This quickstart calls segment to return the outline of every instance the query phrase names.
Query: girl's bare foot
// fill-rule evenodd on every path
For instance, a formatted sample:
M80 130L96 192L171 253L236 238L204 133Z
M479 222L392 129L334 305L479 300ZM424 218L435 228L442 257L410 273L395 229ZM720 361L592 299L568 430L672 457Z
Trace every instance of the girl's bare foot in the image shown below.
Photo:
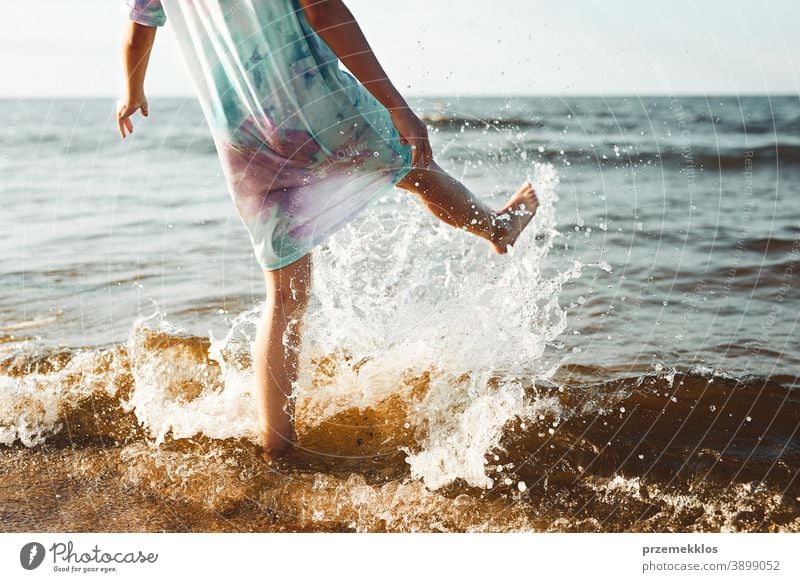
M271 462L286 457L292 453L293 449L293 440L277 437L273 434L269 435L263 431L259 431L261 447L261 452L263 460L267 462Z
M290 456L293 451L293 447L287 447L283 449L262 449L261 456L264 461L270 464L275 461L285 459Z
M491 242L496 252L500 254L506 254L509 246L513 246L519 236L534 216L539 205L538 199L530 182L526 181L509 200L505 207L498 211L494 222L495 234L492 238Z

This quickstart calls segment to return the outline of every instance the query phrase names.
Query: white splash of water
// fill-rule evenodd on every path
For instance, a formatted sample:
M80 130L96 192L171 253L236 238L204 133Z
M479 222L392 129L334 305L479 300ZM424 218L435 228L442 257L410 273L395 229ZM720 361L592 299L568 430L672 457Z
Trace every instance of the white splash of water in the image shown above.
M211 341L208 351L208 358L217 362L216 367L189 345L173 341L184 332L169 323L160 311L136 321L130 333L127 347L134 384L131 396L122 406L127 410L133 410L139 422L149 430L156 445L162 443L169 433L174 438L187 438L200 433L212 438L252 437L256 434L257 418L254 398L251 393L252 381L251 367L248 359L250 342L245 333L253 327L256 309L240 314L224 339Z
M556 365L542 357L548 344L566 328L566 318L557 298L565 281L580 276L581 264L576 262L564 271L545 275L546 258L558 235L554 207L558 177L551 165L537 165L533 182L541 203L535 219L508 257L493 255L487 244L429 218L406 195L394 205L367 217L358 229L349 229L315 257L314 305L306 323L305 357L340 354L338 373L310 392L311 377L301 377L297 390L298 396L324 401L323 418L348 407L364 408L395 393L402 373L430 374L429 390L421 401L411 408L409 423L421 437L420 450L407 452L412 474L434 489L460 478L472 485L486 487L493 483L486 474L484 455L498 445L507 422L521 416L526 418L555 402L529 402L522 384L550 376ZM404 212L404 220L390 232L382 225L398 223L386 214Z
M44 442L47 438L60 432L64 427L63 419L67 412L76 408L84 400L94 394L106 393L113 396L117 391L117 386L112 380L116 371L107 369L107 361L115 362L105 351L86 350L71 353L63 366L57 353L49 357L50 366L43 371L29 372L22 375L0 375L0 443L9 445L18 440L25 446L34 447Z

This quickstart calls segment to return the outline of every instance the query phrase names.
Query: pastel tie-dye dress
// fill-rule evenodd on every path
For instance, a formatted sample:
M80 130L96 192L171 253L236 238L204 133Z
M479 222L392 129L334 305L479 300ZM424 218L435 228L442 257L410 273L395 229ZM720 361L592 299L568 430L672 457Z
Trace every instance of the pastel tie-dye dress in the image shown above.
M411 147L401 143L388 111L355 78L340 67L337 57L308 23L297 0L127 0L130 19L147 26L162 26L168 21L175 32L216 145L229 190L238 213L247 228L260 266L273 271L302 257L350 221L374 199L393 188L411 169Z

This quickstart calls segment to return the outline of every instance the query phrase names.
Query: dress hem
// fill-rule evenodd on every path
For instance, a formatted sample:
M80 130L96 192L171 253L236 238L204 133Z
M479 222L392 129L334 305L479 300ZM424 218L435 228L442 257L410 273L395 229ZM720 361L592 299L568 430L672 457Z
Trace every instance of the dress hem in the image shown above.
M289 265L304 257L336 233L334 232L327 234L311 244L306 249L291 254L277 262L267 266L259 261L261 268L266 271L274 271L280 269ZM378 189L361 210L365 210L367 206L371 204L380 196L397 187L397 184L404 179L413 168L413 165L409 164L402 167L402 174L395 180Z

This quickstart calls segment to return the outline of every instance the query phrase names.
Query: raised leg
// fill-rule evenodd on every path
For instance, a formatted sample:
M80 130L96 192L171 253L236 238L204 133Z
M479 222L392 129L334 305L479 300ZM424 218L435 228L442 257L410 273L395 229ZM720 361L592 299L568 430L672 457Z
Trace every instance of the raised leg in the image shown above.
M298 352L302 319L308 305L311 271L310 254L281 269L264 272L267 289L266 304L258 329L253 353L260 435L265 458L270 459L284 454L291 450L296 438L294 427L294 401L291 397L292 388L297 376Z
M501 210L493 210L480 201L466 186L442 169L436 162L432 161L428 169L413 169L397 186L416 194L430 212L446 223L485 239L490 242L498 253L506 253L508 246L513 246L519 235L534 216L539 204L532 185L526 181Z

